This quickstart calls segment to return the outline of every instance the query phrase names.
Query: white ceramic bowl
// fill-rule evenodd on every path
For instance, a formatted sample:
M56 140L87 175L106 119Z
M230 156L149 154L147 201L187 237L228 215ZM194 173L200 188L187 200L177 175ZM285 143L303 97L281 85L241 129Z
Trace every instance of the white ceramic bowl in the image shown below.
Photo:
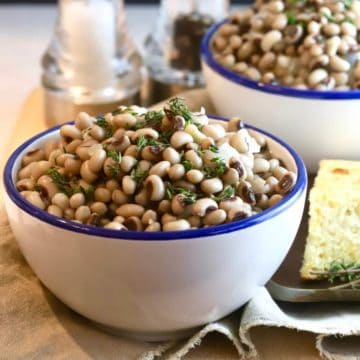
M210 49L211 41L215 32L225 21L211 27L203 39L201 50L203 70L207 89L218 113L228 117L239 116L254 125L265 128L294 146L304 160L309 172L315 172L318 167L318 161L324 158L359 159L359 151L360 123L359 119L360 109L360 90L344 91L325 91L303 90L277 85L258 83L242 76L228 69L216 62Z
M303 211L307 181L306 170L300 157L286 144L265 132L249 127L250 131L262 133L268 140L270 148L287 166L298 174L295 188L275 206L247 219L214 227L176 232L122 232L80 224L50 215L27 202L16 190L15 181L23 155L28 151L43 145L47 140L59 137L59 126L34 137L18 148L11 156L4 171L5 203L13 232L27 261L44 285L66 304L79 313L96 322L129 335L151 340L161 340L183 336L191 329L223 317L241 306L251 298L257 286L263 286L276 271L286 255L296 234Z

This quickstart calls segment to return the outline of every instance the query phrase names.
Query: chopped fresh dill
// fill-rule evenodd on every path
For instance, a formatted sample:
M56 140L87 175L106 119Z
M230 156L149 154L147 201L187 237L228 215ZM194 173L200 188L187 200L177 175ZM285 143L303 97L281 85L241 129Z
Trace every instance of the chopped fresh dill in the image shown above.
M115 150L106 150L107 156L108 157L112 158L115 161L119 163L121 160L121 153Z
M177 195L181 195L182 201L187 205L193 204L196 200L197 198L197 194L191 191L184 188L179 187L175 187L171 184L167 182L166 193L166 197L170 200L175 196Z
M131 176L135 182L139 185L140 185L143 180L147 177L148 173L148 171L143 170L138 167L135 167L131 172Z
M234 187L230 186L226 186L222 192L218 195L216 196L214 195L212 196L214 200L219 202L220 201L228 199L233 198L235 194L235 190Z
M176 115L179 115L183 117L185 121L186 126L187 125L192 122L192 114L191 112L185 104L183 98L179 97L174 97L168 101L167 107L163 108L166 115L170 118L175 118Z
M182 160L182 164L184 167L186 172L192 169L193 168L192 163L188 160L184 160L183 162Z
M56 167L52 166L47 171L47 175L49 175L53 181L57 186L61 192L65 193L66 195L71 196L74 192L72 187L70 183L64 175L60 173L58 169Z
M209 150L215 153L218 153L219 152L219 148L218 147L214 145L210 145Z
M203 167L203 170L205 174L205 177L208 178L218 177L224 174L224 173L226 169L226 164L224 160L222 158L218 157L215 157L211 159L211 162L215 165L209 166L207 165Z
M153 110L154 111L148 111L144 116L144 120L141 121L137 123L135 128L138 129L146 127L150 127L152 128L159 129L161 126L162 120L164 116L164 112L161 110L157 111Z
M98 117L97 118L95 124L99 126L105 130L105 136L106 138L110 138L113 134L114 131L111 125L104 117L100 116Z

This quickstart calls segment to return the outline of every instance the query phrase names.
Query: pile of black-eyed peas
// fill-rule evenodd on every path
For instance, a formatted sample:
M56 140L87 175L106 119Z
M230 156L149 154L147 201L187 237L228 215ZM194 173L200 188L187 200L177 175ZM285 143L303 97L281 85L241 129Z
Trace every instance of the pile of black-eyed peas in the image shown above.
M278 84L303 89L330 90L360 89L360 49L359 45L360 37L360 0L256 0L253 6L244 11L239 11L230 16L229 21L220 26L213 38L212 45L212 50L216 59L226 67L257 82Z
M82 223L118 230L157 231L173 231L212 226L246 218L276 204L292 189L296 181L296 174L287 170L279 160L274 158L266 143L266 139L258 134L251 135L240 119L234 118L227 122L210 122L203 109L198 113L191 112L181 98L173 98L163 109L152 111L137 107L122 107L112 113L93 118L86 113L80 113L73 124L65 124L60 128L60 139L48 141L42 148L32 149L23 157L16 184L18 190L27 201L53 215Z

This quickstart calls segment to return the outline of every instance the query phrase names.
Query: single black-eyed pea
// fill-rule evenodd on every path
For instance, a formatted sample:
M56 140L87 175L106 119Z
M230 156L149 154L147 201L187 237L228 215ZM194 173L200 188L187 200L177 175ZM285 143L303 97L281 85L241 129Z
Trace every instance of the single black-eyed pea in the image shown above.
M74 219L75 213L74 209L70 208L67 208L63 210L63 215L65 219L70 219L70 220Z
M123 224L125 220L126 219L122 216L115 216L112 221L119 222L117 223Z
M173 147L173 148L178 149L182 147L188 143L192 143L193 141L193 137L188 133L184 131L177 131L171 136L170 141L170 142Z
M77 147L78 147L82 144L82 140L80 139L75 139L73 140L67 144L64 145L65 150L66 152L71 154L75 154Z
M192 228L198 228L202 226L202 219L201 217L196 215L192 215L187 218L187 220L190 224Z
M99 214L95 212L93 212L88 218L85 223L88 225L99 226L101 225L101 218Z
M279 194L275 194L271 196L268 201L268 206L270 207L275 205L284 198L283 197L283 196Z
M52 204L48 206L47 211L49 214L59 217L63 217L63 210L59 207L55 205Z
M122 224L114 221L110 222L109 222L103 227L105 228L113 230L125 231L129 230Z
M165 177L168 172L169 167L170 169L171 164L169 161L163 160L165 161L161 161L152 166L149 171L149 175L157 175L162 178Z
M148 172L152 166L152 162L151 162L147 160L140 160L137 165L137 169L142 172Z
M22 159L22 166L25 166L31 163L31 162L43 160L46 158L45 153L43 149L35 149L26 153L26 154Z
M68 157L65 159L64 166L66 173L72 176L78 175L80 173L81 165L81 160L75 157L75 156L73 157Z
M93 148L97 149L99 146L99 144L101 148L101 145L94 139L89 139L85 141L79 146L78 146L75 152L78 157L83 161L90 159L90 158L92 154L90 154L90 150Z
M236 208L230 209L228 213L227 214L227 220L231 222L233 221L237 221L248 217L251 216L252 213L250 205L244 203L244 206L241 208Z
M85 204L86 201L85 196L82 192L80 192L72 195L69 200L69 204L72 209L76 209Z
M277 166L273 171L273 175L279 180L287 173L287 169L281 166Z
M296 181L296 175L292 172L288 171L283 175L279 181L276 186L276 190L279 194L284 195L288 193L292 190L295 185Z
M143 225L139 217L135 216L131 216L125 219L123 224L128 230L133 231L142 231L143 229Z
M119 186L120 186L118 181L114 179L109 179L111 180L107 180L105 185L107 189L109 189L111 192L119 188Z
M114 126L118 128L124 128L129 129L127 128L132 128L136 125L137 121L135 116L134 116L128 112L125 112L114 116L113 121L112 121Z
M75 219L84 223L85 222L87 221L91 214L91 212L89 207L85 205L82 205L78 207L75 212Z
M180 162L181 158L180 154L173 148L172 147L168 147L162 152L163 159L169 162L173 165L173 164L177 164Z
M181 219L179 220L167 222L164 224L163 225L163 230L166 231L177 231L186 230L190 229L190 225L188 221L184 219Z
M161 231L161 224L159 222L155 222L150 224L145 228L145 232L146 231L150 232Z
M27 193L25 198L33 205L43 210L46 208L46 204L44 200L41 197L39 192L35 191L30 191L32 192Z
M138 149L136 145L132 144L133 145L128 146L124 152L123 156L131 156L135 158L137 158L139 154L138 153Z
M230 119L228 123L228 132L236 132L243 128L244 128L244 124L242 120L241 119L237 117L234 117Z
M270 170L270 165L269 161L263 158L254 158L254 162L253 171L255 173L264 173Z
M145 146L145 147L141 152L141 157L145 160L146 160L154 162L160 161L162 157L162 153L164 150L162 146L158 145L154 145L150 146Z
M30 163L34 165L31 168L31 178L35 180L36 180L41 176L47 173L51 166L50 162L45 160L42 160L37 162L32 163Z
M134 157L126 155L122 157L120 165L122 171L126 173L130 172L134 167L137 164L138 160Z
M107 207L105 203L100 201L96 201L90 205L90 209L92 213L96 213L100 215L100 216L104 216L107 212Z
M89 160L87 160L83 162L80 169L80 174L83 179L88 183L90 184L96 181L98 177L98 174L90 170L89 164Z
M131 141L135 143L140 136L144 136L146 138L150 138L155 139L155 140L159 138L159 134L155 129L149 128L143 128L136 130L131 138Z
M144 185L146 189L148 196L151 201L159 201L163 199L165 195L165 186L163 180L157 175L149 175L146 179Z
M80 130L84 130L91 127L93 125L94 121L95 120L91 117L85 112L80 112L77 117L75 121L75 126Z
M35 162L31 162L33 163L30 163L21 169L19 170L18 174L18 178L19 180L26 179L31 177L32 168L35 164Z
M89 169L94 173L96 173L100 171L106 159L107 155L105 150L101 148L99 148L91 157L89 160Z
M223 182L218 178L209 178L211 179L206 179L201 182L200 186L202 191L207 194L212 194L217 193L223 190Z
M203 180L204 176L203 172L197 169L192 169L186 172L186 179L190 182L194 184L198 184L199 183Z
M158 205L157 211L159 214L163 214L169 212L171 209L171 204L170 200L166 199L165 199L161 201L160 202Z
M151 209L147 210L146 210L141 219L141 220L144 225L148 225L157 221L157 212Z
M99 187L95 189L94 193L94 197L95 201L98 201L106 203L110 202L112 199L112 195L110 190L105 187Z
M223 210L221 209L218 209L211 211L206 214L203 220L203 223L206 225L218 225L224 223L227 217L227 213Z
M145 210L143 206L136 204L127 203L120 206L116 209L116 214L123 217L127 218L131 216L135 216L140 218L144 214Z
M177 220L176 216L169 214L171 213L166 213L161 216L161 224L163 225L169 222L172 222Z
M69 142L75 139L80 139L82 138L82 134L80 130L76 127L72 125L66 124L60 127L60 134L62 138L63 138L68 142Z
M168 175L171 180L174 181L181 179L185 174L185 169L183 165L181 164L173 164L167 171Z
M215 124L208 124L210 125L205 125L202 129L202 131L205 135L214 139L215 141L221 138L225 135L225 130L221 125Z
M190 162L193 168L197 169L201 169L203 165L203 161L202 159L195 150L189 150L187 151L186 151L184 156L187 161L191 161Z
M106 134L105 129L101 127L98 125L93 125L91 128L90 133L91 137L96 140L100 141L104 140Z
M210 148L210 147L215 145L215 141L211 137L207 137L201 141L201 148L202 150L206 150Z
M191 192L196 192L196 185L182 179L174 182L173 185L178 188L182 188L187 190Z
M115 204L120 205L121 205L125 204L129 202L129 198L125 193L123 190L119 189L115 189L112 193L112 200Z
M180 194L178 194L174 196L171 201L171 210L173 214L178 215L184 215L185 209L187 206L184 196Z
M146 207L149 203L149 199L148 195L147 190L144 186L142 189L142 190L137 193L134 198L136 204L142 205L142 206Z
M269 206L268 203L268 196L265 194L257 194L256 197L256 206L263 210L267 208Z
M50 176L46 175L42 175L37 181L37 184L40 189L41 195L46 198L50 198L50 199L59 191L58 187L54 182Z
M133 195L135 192L137 187L137 183L136 182L130 175L127 175L122 178L122 189L125 194L129 195Z
M19 192L23 191L30 190L30 191L34 189L35 183L33 179L29 178L24 178L26 179L22 179L18 181L17 180L16 187Z
M208 212L214 210L218 208L218 205L215 200L214 200L210 198L201 198L196 201L192 206L192 212L194 216L204 217L207 213Z
M244 202L243 201L240 197L237 196L222 200L219 203L219 208L224 210L227 212L231 211L229 210L235 208L240 208L242 207Z
M224 184L229 185L234 185L238 183L240 179L239 174L239 172L234 168L228 168L222 176L222 181L223 179Z

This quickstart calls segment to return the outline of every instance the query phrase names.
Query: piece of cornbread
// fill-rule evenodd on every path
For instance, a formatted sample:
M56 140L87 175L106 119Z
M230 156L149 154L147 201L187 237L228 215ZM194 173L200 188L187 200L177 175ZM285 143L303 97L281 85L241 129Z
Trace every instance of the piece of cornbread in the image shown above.
M309 229L302 266L300 272L302 279L317 279L316 275L312 274L312 271L324 271L328 269L331 262L335 260L339 260L345 263L360 262L360 161L330 160L322 160L320 163L320 168L313 187L310 192Z

